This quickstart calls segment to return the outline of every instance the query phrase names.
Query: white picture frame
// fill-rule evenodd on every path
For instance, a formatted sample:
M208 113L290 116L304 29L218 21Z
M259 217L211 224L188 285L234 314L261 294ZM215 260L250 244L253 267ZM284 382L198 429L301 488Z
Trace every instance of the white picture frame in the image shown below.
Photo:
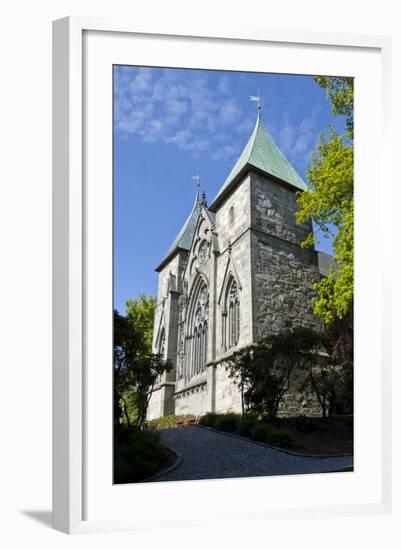
M105 530L150 528L154 524L150 517L146 521L146 509L140 519L136 514L122 518L108 516L105 508L100 508L96 517L87 518L88 496L88 477L92 476L89 487L97 480L101 487L100 473L84 458L89 446L96 443L88 442L91 425L87 402L88 390L87 354L88 332L87 315L91 316L86 299L88 288L86 274L91 241L87 237L88 221L85 217L88 196L84 183L86 177L85 156L88 152L83 133L86 110L84 87L86 78L83 63L84 56L92 55L86 51L84 35L91 32L93 36L108 36L109 43L116 38L140 37L155 41L169 38L185 41L186 45L204 43L213 48L215 44L237 45L279 45L302 49L304 53L319 47L335 48L345 52L369 51L375 53L381 68L379 101L375 96L381 147L377 174L380 180L379 193L390 195L391 170L387 150L390 120L390 65L391 43L388 37L341 35L323 33L282 31L266 29L213 29L183 28L177 23L151 29L120 21L107 21L83 17L69 17L54 22L53 43L53 348L53 527L68 533ZM269 507L270 517L310 517L317 514L340 515L348 514L383 513L391 510L391 448L390 444L391 408L391 364L388 320L390 300L384 268L373 275L378 292L382 292L373 306L380 309L380 338L376 348L379 369L371 383L379 394L376 405L377 435L381 439L375 466L378 477L374 493L381 496L372 498L367 494L361 502L345 499L323 504L286 506L285 500L276 508ZM166 496L169 484L134 485L123 491L136 490L150 503ZM206 484L208 494L220 488L230 495L234 485L218 480L214 482L198 482L197 489ZM212 514L213 518L201 518L196 509L186 517L186 525L225 518L225 512ZM237 480L236 490L258 491L254 480ZM230 513L231 521L250 519L244 510L237 509L234 500ZM255 518L260 520L266 514L263 506L257 501L252 510ZM189 498L188 488L192 482L179 482L180 486L175 485L174 490ZM378 216L384 221L385 205L381 203ZM361 211L359 223L366 224L367 212ZM383 236L383 228L379 223L377 239ZM361 162L362 151L356 152L356 162ZM107 499L107 495L99 492L95 497ZM345 475L332 473L342 482ZM168 526L171 519L167 514L164 521ZM112 414L105 403L106 414ZM118 498L126 498L120 491ZM389 260L382 256L384 264Z

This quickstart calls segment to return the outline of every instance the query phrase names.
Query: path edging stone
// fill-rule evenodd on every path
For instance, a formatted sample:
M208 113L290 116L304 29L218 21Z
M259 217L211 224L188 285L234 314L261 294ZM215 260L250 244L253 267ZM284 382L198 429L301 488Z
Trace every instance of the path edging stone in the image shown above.
M175 455L176 459L174 463L168 467L141 481L141 483L155 481L157 480L157 478L167 474L171 472L180 466L183 461L183 455L171 447L166 445L164 445L171 453Z

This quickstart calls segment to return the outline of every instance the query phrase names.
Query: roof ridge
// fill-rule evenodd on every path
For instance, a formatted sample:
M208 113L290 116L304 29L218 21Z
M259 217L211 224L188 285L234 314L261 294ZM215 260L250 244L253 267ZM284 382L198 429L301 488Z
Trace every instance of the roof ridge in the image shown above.
M162 270L162 268L178 249L188 250L192 239L193 233L195 229L200 212L202 204L200 197L200 192L198 188L195 196L195 200L191 211L166 254L157 267L156 271Z

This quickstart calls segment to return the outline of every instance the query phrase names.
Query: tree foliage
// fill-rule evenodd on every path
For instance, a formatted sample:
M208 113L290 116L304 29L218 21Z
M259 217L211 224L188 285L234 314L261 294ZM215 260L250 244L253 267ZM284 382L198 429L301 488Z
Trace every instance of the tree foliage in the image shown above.
M331 104L332 113L337 116L342 114L345 118L347 138L351 140L353 139L354 126L353 114L354 104L354 78L350 77L323 77L319 76L314 78L315 82L321 87L325 89Z
M154 296L147 296L143 294L140 294L139 299L130 299L126 301L126 316L131 325L134 326L136 331L140 336L138 343L138 350L146 354L150 354L152 350L153 328L154 319L156 304L156 300Z
M123 316L114 310L114 418L117 423L124 419L129 426L132 422L139 425L146 421L146 414L150 399L157 381L164 373L170 371L172 366L170 362L165 360L161 355L152 353L152 338L154 307L155 301L153 297L146 297L142 295L139 300L128 300L127 305L127 316Z
M345 115L345 137L331 128L327 135L321 134L317 148L312 155L312 159L307 172L307 178L312 187L299 195L296 219L299 224L311 218L325 238L332 236L334 256L338 269L329 271L328 276L315 284L317 296L313 304L314 312L327 324L332 322L337 318L342 319L352 312L353 302L354 205L353 182L354 178L353 163L353 78L315 77L317 84L325 88L331 104L333 115ZM316 238L310 234L302 246L308 247L316 243Z
M163 357L159 354L149 354L147 355L140 355L129 365L128 372L128 382L135 392L138 415L137 423L140 425L145 422L148 406L157 380L165 373L170 371L172 366L170 361L165 361Z
M313 365L309 365L303 387L305 388L309 387L315 394L321 409L323 418L327 418L327 416L332 416L338 401L342 383L343 372L343 368L330 365L323 366Z
M352 351L352 340L344 329L345 323L337 321L323 333L319 333L311 329L300 327L268 337L256 344L233 352L226 362L227 375L237 384L241 394L242 416L247 418L251 415L267 415L270 420L274 420L277 416L281 402L290 388L293 371L297 371L296 380L302 372L300 383L297 379L294 387L297 391L314 393L324 418L337 414L351 413L353 409L353 374Z
M290 385L291 374L295 368L303 369L315 364L317 358L316 351L323 345L323 336L310 329L299 327L292 330L269 336L255 345L247 347L235 352L228 358L226 368L230 376L238 386L241 394L243 415L252 414L266 414L272 419L276 418L281 402Z
M128 374L129 365L133 362L136 356L138 344L140 337L135 328L128 320L127 318L121 315L115 309L114 314L114 344L113 349L114 363L113 393L114 411L114 418L117 422L123 415L128 425L130 422L130 416L128 412L127 391L129 387Z
M171 459L171 455L167 448L162 445L159 434L153 431L142 431L134 426L128 426L124 424L115 425L114 436L114 483L132 483L142 481L155 474L168 464Z
M354 353L353 344L353 317L352 312L342 319L336 318L331 324L323 326L327 344L327 350L330 356L331 364L343 367L348 367L353 365L353 357Z

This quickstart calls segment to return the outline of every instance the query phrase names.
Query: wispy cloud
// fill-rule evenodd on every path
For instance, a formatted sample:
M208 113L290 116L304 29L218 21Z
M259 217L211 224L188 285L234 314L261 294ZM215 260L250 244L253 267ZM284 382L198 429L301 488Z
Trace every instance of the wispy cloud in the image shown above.
M225 160L232 157L236 155L238 155L239 151L237 147L230 145L225 145L220 147L211 155L211 159L214 160Z
M226 159L236 154L241 142L233 143L233 129L241 120L243 114L237 102L230 94L230 81L224 75L219 78L217 87L211 86L206 74L194 71L124 67L117 67L115 77L115 123L117 131L123 135L133 135L146 143L164 143L173 145L195 156L208 151L212 159Z
M269 129L278 146L293 165L298 169L304 168L310 159L312 150L315 147L318 135L318 118L320 110L320 106L315 106L306 114L300 117L299 114L288 110L281 113L270 119Z
M165 143L187 152L192 156L207 155L212 161L235 161L255 124L255 112L247 102L247 95L251 94L256 81L250 84L249 75L229 73L211 74L206 71L160 69L133 67L117 67L115 74L115 127L122 136L133 135L139 140L150 144ZM283 98L266 85L263 89L263 113L266 126L280 148L290 161L300 170L304 168L316 143L318 131L317 119L319 115L319 106L302 113L303 103L301 95L295 103L287 104Z

